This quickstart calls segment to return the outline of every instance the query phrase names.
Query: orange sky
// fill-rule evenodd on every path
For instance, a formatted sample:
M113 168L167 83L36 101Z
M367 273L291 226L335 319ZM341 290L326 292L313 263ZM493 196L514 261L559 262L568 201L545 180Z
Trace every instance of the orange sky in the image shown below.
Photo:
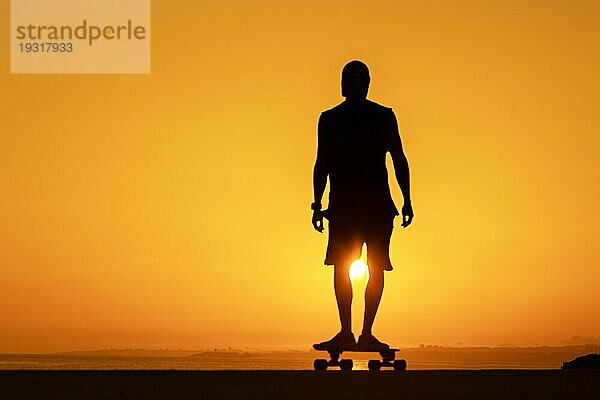
M600 337L600 299L599 192L600 98L600 6L595 1L461 1L372 1L351 6L348 1L243 1L153 1L151 75L9 75L9 1L0 5L0 31L4 32L0 55L0 135L0 352L26 352L113 347L207 348L228 345L270 348L306 348L333 335L338 328L331 271L322 265L327 238L311 228L312 177L318 113L340 102L340 69L355 57L370 65L372 82L368 98L395 109L411 170L415 220L408 230L395 229L390 252L396 270L386 274L386 287L374 333L392 344L534 345L567 343L573 335ZM399 187L392 180L393 199L401 206ZM357 294L357 322L361 305Z

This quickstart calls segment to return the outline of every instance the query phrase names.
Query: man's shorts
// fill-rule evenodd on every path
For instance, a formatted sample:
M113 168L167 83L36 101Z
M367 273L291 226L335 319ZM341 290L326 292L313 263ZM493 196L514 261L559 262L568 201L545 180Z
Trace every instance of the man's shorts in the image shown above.
M341 265L352 262L360 258L362 249L363 243L367 243L367 265L371 268L382 268L389 271L393 269L389 255L389 250L390 240L393 228L393 217L386 217L361 221L356 219L337 219L329 221L329 233L327 249L324 265Z

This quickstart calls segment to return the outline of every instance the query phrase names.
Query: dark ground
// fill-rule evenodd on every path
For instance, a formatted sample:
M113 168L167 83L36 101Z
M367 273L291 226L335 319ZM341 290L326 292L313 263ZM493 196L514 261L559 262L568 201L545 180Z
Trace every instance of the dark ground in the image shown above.
M600 370L452 370L395 372L345 371L336 370L323 372L307 371L38 371L29 370L25 371L0 371L0 400L32 399L131 399L370 399L380 398L395 399L515 399L522 398L567 399L600 399Z

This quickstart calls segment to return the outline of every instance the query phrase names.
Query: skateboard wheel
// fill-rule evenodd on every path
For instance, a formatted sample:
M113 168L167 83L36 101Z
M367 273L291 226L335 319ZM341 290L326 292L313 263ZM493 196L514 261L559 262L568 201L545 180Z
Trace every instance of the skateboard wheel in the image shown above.
M398 371L402 371L406 370L407 366L407 364L405 360L403 359L399 359L401 360L395 360L393 364L393 366L394 370Z
M314 365L314 369L318 371L323 371L327 369L328 365L328 364L327 360L323 359L315 359L313 365Z
M353 361L350 359L342 359L341 361L340 359L339 365L341 370L352 370L353 366Z
M368 369L371 371L376 371L380 370L381 366L382 363L378 360L369 360L368 363Z

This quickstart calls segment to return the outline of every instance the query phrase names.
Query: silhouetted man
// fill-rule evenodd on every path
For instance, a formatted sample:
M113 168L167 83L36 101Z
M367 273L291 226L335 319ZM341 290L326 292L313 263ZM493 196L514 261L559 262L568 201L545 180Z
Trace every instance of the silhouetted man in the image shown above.
M334 285L341 326L341 331L330 340L319 344L314 347L332 346L343 348L356 347L372 350L387 349L388 345L379 341L372 333L372 327L384 287L384 270L392 270L389 254L389 245L395 216L399 214L390 194L386 164L386 152L390 152L393 162L395 174L404 198L402 210L402 226L407 227L413 218L410 195L409 166L403 151L396 118L393 110L366 99L370 81L369 70L365 64L355 60L345 65L342 72L342 95L346 100L331 109L321 113L318 124L318 146L314 172L314 198L312 224L317 231L323 232L323 216L329 220L329 237L324 265L334 265ZM365 308L363 329L357 343L351 328L351 314L352 288L349 273L350 264L359 258L364 241L367 245L367 263L370 275L365 294ZM330 181L330 189L328 209L325 214L322 210L321 202L328 176Z

